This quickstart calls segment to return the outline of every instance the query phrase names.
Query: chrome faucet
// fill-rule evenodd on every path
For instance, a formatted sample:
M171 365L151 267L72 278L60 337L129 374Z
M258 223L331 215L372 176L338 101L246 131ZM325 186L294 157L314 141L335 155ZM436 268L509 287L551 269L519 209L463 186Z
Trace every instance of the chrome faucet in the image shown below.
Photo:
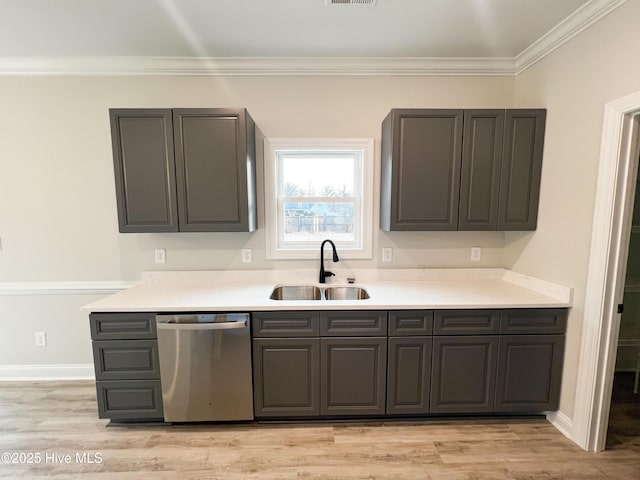
M339 262L339 257L338 257L335 245L332 240L326 239L321 243L320 252L320 264L319 283L326 283L326 278L331 276L335 276L334 272L329 271L325 271L324 266L324 247L327 242L331 245L333 252L333 262Z

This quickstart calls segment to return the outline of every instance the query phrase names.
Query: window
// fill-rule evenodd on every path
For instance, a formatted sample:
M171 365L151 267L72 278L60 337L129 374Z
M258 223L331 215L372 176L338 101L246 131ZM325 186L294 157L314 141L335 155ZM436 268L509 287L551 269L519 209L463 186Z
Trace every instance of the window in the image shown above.
M372 214L372 173L373 139L266 139L265 144L265 214L267 226L267 259L317 258L321 241L327 238L333 240L341 256L345 258L371 258Z

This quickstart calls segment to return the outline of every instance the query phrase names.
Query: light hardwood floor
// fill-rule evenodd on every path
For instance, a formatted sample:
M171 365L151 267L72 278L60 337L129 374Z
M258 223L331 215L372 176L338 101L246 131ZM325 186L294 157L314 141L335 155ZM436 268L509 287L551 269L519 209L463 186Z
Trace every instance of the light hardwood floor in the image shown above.
M0 478L107 479L327 479L540 480L564 479L575 480L597 479L640 480L640 439L627 436L606 452L597 454L582 451L544 420L473 420L406 422L331 423L290 425L258 424L240 425L146 426L106 427L107 422L97 419L94 382L67 382L7 383L0 383L0 452L41 454L40 463L24 464L0 464ZM97 463L76 462L76 454L84 454ZM71 463L64 463L63 455L70 455Z

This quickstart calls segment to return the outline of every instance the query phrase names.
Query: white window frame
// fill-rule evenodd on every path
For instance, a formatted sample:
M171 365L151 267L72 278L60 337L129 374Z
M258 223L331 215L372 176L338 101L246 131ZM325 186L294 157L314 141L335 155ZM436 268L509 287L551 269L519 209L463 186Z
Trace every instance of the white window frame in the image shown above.
M361 172L356 172L361 178L363 191L361 197L353 199L338 197L328 201L345 202L354 201L354 234L360 233L360 246L346 246L340 242L335 242L340 257L347 259L372 259L373 182L374 169L373 168L374 140L365 138L329 139L286 139L264 139L265 179L265 204L266 258L271 260L282 259L316 259L319 255L320 242L293 244L284 246L279 243L283 231L279 232L279 228L284 228L284 223L280 221L279 212L282 205L277 192L278 178L277 162L279 151L287 150L299 152L308 150L313 157L323 150L346 151L360 150L362 153ZM300 201L327 201L327 197L306 197ZM355 222L359 218L361 222Z

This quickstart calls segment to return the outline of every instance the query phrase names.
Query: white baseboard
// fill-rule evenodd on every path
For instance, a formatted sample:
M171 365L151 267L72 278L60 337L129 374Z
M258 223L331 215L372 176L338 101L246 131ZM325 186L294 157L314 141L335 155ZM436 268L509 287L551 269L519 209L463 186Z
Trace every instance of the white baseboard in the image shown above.
M546 417L549 422L564 435L571 440L575 442L575 441L572 437L573 424L573 420L560 411L553 412L549 412Z
M0 381L43 381L66 380L95 380L94 364L58 364L56 365L0 365Z

